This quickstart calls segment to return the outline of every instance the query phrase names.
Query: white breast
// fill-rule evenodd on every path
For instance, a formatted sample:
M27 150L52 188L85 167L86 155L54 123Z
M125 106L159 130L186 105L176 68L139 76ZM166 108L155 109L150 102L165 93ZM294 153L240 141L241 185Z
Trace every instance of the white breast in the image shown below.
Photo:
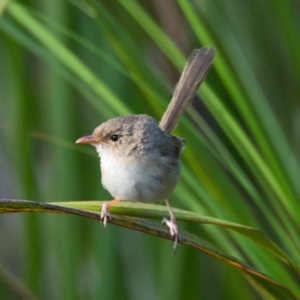
M149 202L157 201L159 199L155 199L155 189L149 188L149 184L151 181L146 170L144 169L140 160L134 157L118 157L112 154L112 152L107 149L97 149L100 155L100 161L102 181L103 187L108 190L111 195L115 198L119 198L122 200ZM145 188L139 189L139 188L141 185Z
M142 158L137 158L133 156L129 157L116 157L112 152L98 146L97 151L100 157L101 174L103 187L108 190L111 195L115 198L119 198L122 200L145 202L154 202L160 200L165 200L173 190L177 182L178 176L173 177L172 174L164 174L163 178L160 182L154 179L153 174L157 175L161 168L160 164L151 163L151 164L144 162Z

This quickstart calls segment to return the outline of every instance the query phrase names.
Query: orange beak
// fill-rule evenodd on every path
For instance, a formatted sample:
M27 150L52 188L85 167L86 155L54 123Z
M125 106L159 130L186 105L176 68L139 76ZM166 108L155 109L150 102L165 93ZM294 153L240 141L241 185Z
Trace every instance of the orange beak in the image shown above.
M88 136L84 136L80 138L77 141L76 139L76 143L83 144L94 144L99 142L92 136L94 135L90 135Z

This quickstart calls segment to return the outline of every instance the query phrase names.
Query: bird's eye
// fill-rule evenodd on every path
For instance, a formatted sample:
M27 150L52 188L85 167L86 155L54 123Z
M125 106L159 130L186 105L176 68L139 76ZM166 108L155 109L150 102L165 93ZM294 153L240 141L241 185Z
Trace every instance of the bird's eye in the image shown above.
M119 141L117 140L121 137L118 135L113 135L109 138L114 142Z

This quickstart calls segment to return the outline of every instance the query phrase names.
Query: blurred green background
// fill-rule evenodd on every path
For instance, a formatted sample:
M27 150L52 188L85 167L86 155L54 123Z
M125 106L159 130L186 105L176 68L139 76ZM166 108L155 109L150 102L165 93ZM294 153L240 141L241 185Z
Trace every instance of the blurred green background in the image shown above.
M110 1L43 1L0 1L0 102L0 198L35 200L45 202L87 200L110 200L111 196L101 187L98 157L93 148L74 145L76 139L92 132L95 127L109 118L128 113L146 113L160 119L172 95L173 90L188 56L194 48L209 45L216 47L217 55L213 67L194 102L174 132L186 139L187 145L183 157L181 179L171 199L172 206L257 228L266 234L297 267L300 263L299 226L300 170L299 166L300 90L300 46L299 1L248 1L128 0ZM0 299L257 299L270 298L257 283L249 281L237 270L218 260L188 247L179 247L175 256L171 256L173 243L123 228L109 225L105 231L99 222L74 216L26 213L0 215ZM209 225L187 225L180 222L179 227L188 229L228 253L240 259L284 285L300 298L299 273L253 242Z

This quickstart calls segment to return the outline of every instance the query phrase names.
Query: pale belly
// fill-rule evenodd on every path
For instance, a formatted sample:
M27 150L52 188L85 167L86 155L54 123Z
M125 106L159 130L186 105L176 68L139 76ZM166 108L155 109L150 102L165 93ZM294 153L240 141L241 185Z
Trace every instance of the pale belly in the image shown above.
M108 154L103 155L102 152L101 159L101 173L103 187L108 190L111 195L115 198L119 198L123 200L143 202L155 202L161 200L165 200L172 192L177 182L177 176L175 177L170 174L161 174L160 166L154 162L145 164L139 159L134 158L124 161L123 157L118 158L112 157Z

